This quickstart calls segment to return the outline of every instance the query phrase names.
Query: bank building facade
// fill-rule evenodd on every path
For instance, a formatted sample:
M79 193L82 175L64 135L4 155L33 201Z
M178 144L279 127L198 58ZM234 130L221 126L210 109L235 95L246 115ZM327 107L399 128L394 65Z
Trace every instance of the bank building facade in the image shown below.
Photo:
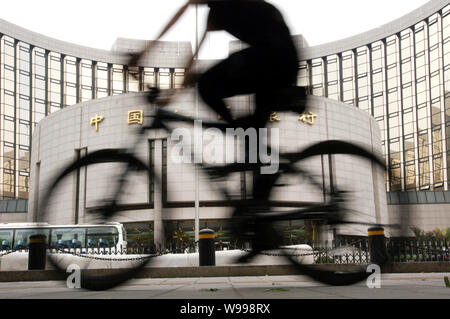
M280 151L297 151L315 142L338 139L363 145L385 159L389 175L362 160L346 156L320 157L306 161L303 165L326 186L334 183L343 188L356 189L349 203L349 211L358 211L353 220L386 224L401 221L401 214L407 213L412 224L424 230L450 226L449 158L450 128L450 6L448 0L434 0L392 22L370 31L324 45L309 47L303 36L293 36L300 52L298 85L309 87L312 95L308 110L305 114L277 113L271 115L267 128L279 130ZM190 42L159 42L157 50L143 58L140 67L128 67L125 52L136 51L147 45L145 40L117 39L111 51L88 48L53 39L0 20L0 146L0 222L39 221L38 203L52 177L70 161L99 149L126 147L154 109L146 104L144 93L148 85L164 89L181 87L188 58L193 55ZM231 211L216 185L200 174L198 182L191 164L173 162L174 139L161 131L148 132L136 155L149 166L149 171L132 177L121 203L127 208L117 216L117 221L125 224L130 242L170 246L191 245L194 239L195 199L199 201L200 228L209 227L217 231L217 241L224 245L234 245L228 223ZM116 163L83 169L61 185L51 202L52 212L45 221L56 224L88 223L85 211L110 192ZM286 221L279 225L287 243L300 243L314 239L333 239L337 236L356 237L368 235L365 227L352 226L322 233L314 221ZM297 180L288 188L275 191L270 199L278 209L298 207L322 200L323 192L314 189L305 181ZM204 105L193 90L184 90L167 109L176 113L214 120L218 117ZM241 173L231 176L227 186L237 198L245 198L251 191L251 175ZM235 117L251 112L252 96L241 96L228 100ZM239 42L231 42L230 53L242 46ZM217 61L199 61L204 68ZM160 182L154 182L153 174L160 176ZM208 144L207 137L203 136L203 143ZM394 230L387 235L395 236Z

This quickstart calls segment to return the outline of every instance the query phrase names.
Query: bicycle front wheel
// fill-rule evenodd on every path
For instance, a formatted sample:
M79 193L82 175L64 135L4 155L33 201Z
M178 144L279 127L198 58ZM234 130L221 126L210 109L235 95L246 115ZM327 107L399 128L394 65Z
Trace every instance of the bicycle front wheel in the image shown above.
M147 265L153 255L127 255L126 247L120 247L117 242L118 236L107 241L107 234L99 235L105 237L98 242L89 242L88 232L92 233L93 241L97 238L95 232L102 233L107 225L111 223L123 210L126 205L121 204L121 198L126 188L128 175L145 173L149 171L147 165L134 156L117 149L105 149L88 154L68 165L50 181L49 186L40 200L38 214L38 220L46 222L52 221L60 224L57 217L62 214L55 200L63 193L70 190L65 183L70 182L70 178L79 178L80 170L84 171L87 177L88 169L97 171L102 169L110 175L115 171L120 170L120 175L114 180L107 182L107 188L112 190L106 197L96 202L95 207L85 208L85 214L82 218L84 222L98 227L88 227L77 232L74 241L80 242L79 246L68 247L64 239L70 228L53 229L50 235L48 261L54 268L68 276L67 269L75 264L82 270L80 279L81 287L90 290L105 290L116 286L132 278ZM98 191L93 187L90 192Z

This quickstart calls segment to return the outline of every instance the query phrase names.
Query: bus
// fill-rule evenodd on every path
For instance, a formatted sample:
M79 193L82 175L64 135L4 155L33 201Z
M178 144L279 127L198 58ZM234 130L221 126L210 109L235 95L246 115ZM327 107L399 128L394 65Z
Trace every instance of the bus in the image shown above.
M74 249L83 252L95 252L102 248L111 251L122 252L127 250L126 233L124 226L119 223L112 223L97 225L92 224L80 225L51 225L47 223L0 223L0 236L1 250L24 250L28 249L30 235L41 234L46 236L48 250L70 250Z

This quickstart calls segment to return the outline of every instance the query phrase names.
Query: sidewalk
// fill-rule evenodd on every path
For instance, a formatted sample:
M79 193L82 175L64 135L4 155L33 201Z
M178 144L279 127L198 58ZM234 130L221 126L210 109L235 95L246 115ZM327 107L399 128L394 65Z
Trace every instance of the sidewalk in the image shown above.
M259 276L237 277L184 278L138 279L132 280L121 286L108 291L96 292L79 289L68 289L63 281L29 282L0 283L0 299L11 298L17 298L32 299L36 298L53 299L90 299L95 298L130 299L450 299L450 288L445 288L444 276L450 277L450 273L437 273L429 274L414 273L410 274L383 274L381 281L381 288L369 289L364 281L354 286L336 287L323 285L303 276Z

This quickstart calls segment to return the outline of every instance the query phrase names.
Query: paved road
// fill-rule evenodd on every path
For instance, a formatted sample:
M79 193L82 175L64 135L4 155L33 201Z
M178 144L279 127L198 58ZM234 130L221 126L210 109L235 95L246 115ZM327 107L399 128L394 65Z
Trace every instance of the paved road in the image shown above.
M450 274L434 273L436 274L388 274L382 275L381 288L369 289L365 282L356 285L345 287L333 287L323 285L303 276L278 276L244 277L190 278L154 279L143 279L130 281L123 285L112 290L100 292L87 291L80 289L67 289L65 282L52 281L42 282L26 282L0 283L0 299L31 299L35 298L54 299L117 299L215 299L358 299L450 299L450 288L445 287L444 276L450 277Z

